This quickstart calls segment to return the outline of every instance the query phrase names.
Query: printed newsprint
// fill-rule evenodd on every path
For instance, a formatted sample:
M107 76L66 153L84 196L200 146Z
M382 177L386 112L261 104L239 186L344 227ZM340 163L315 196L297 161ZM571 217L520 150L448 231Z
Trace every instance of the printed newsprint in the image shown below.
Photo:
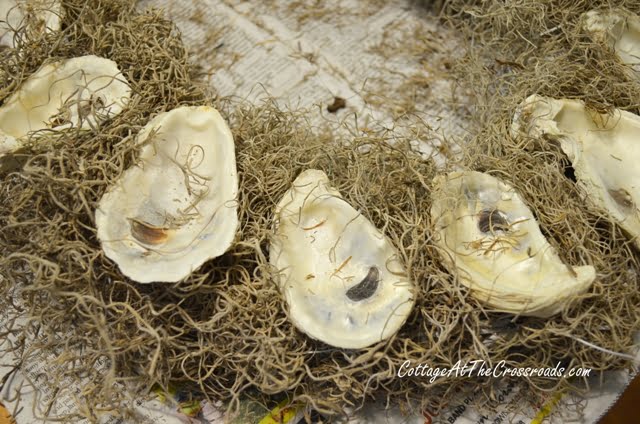
M308 121L315 125L331 126L335 131L378 131L391 129L420 137L422 130L427 130L436 143L465 139L465 120L469 113L463 97L449 77L450 60L460 54L456 34L440 25L436 17L404 0L243 1L237 0L144 0L139 2L139 9L160 8L177 24L186 43L209 83L219 95L256 103L275 97L280 107L306 111ZM506 411L526 395L506 385L497 396L505 404L490 415L479 414L470 408L473 398L461 398L437 416L426 414L409 416L397 409L386 410L376 405L369 405L349 419L350 423L520 423L563 422L595 423L620 395L630 380L629 371L609 372L603 382L595 379L587 396L580 400L582 414L556 410L561 395L551 393L540 408L516 417ZM4 353L17 336L12 335L0 340L0 382L4 377L7 383L0 396L0 423L8 413L20 424L47 423L46 416L55 417L72 413L75 403L72 395L59 397L52 405L49 401L55 395L47 385L39 383L52 363L45 360L33 361L16 368L16 360ZM136 423L223 423L222 406L201 402L197 417L191 418L178 408L158 401L142 402L131 400L140 415ZM243 414L235 422L280 422L297 423L301 418L301 409L279 405L270 416L246 403L241 408ZM0 335L11 318L0 310ZM103 423L123 422L106 416ZM432 146L418 146L427 153Z

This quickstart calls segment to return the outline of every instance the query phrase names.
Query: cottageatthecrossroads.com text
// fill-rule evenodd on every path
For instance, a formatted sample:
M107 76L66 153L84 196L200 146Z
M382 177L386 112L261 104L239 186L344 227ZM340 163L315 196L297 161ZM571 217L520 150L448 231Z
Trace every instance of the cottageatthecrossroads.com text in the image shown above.
M397 376L401 378L406 377L428 377L430 383L434 382L436 379L444 377L493 377L497 378L502 377L538 377L561 378L566 376L571 377L589 377L592 369L584 368L575 368L567 369L558 362L554 368L533 368L529 367L523 368L509 367L504 360L499 362L494 367L482 360L474 360L464 363L461 361L456 362L451 368L433 368L426 364L411 365L411 361L407 360L401 366L398 370Z

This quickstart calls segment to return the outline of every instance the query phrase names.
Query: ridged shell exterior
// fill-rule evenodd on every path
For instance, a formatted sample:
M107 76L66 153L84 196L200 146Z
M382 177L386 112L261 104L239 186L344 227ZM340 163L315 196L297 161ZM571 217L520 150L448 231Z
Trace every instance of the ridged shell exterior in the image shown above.
M434 240L446 265L458 278L460 282L471 289L471 294L489 307L497 311L530 316L547 317L559 312L573 298L587 290L595 278L595 269L590 266L572 267L563 263L541 232L531 211L511 186L487 174L469 171L437 176L433 182L431 217L434 227Z
M405 321L414 303L413 286L394 246L376 227L344 200L338 191L331 186L325 173L318 170L307 170L300 174L289 191L283 196L276 209L276 232L270 247L270 262L279 271L279 285L288 305L290 317L296 327L310 336L333 346L344 348L362 348L386 339L395 334Z
M137 164L126 170L116 183L103 195L95 214L98 237L106 255L116 263L124 274L140 283L180 281L205 262L226 252L233 242L238 225L237 208L238 182L233 137L225 121L215 109L207 106L195 107L181 107L158 115L147 124L137 137L137 144L143 144Z

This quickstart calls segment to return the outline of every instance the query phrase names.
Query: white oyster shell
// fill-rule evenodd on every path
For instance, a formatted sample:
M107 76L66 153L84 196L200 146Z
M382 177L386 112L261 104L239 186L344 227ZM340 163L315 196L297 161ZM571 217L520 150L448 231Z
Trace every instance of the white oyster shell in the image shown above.
M583 19L583 27L588 34L596 41L604 44L614 51L618 56L622 63L629 65L634 72L636 77L640 78L640 17L632 13L619 9L603 11L593 10L584 14Z
M70 128L88 129L120 113L125 106L130 96L130 87L118 68L116 63L108 59L90 55L47 64L43 66L26 80L22 86L0 107L0 157L20 148L24 140L30 133L45 129L60 130Z
M0 45L14 47L13 37L14 31L26 23L28 32L32 35L42 35L48 32L58 31L60 28L60 19L62 11L60 0L0 0Z
M558 140L563 151L572 163L577 181L593 204L606 212L624 228L633 238L636 245L640 247L640 170L640 117L628 112L615 109L611 114L603 114L586 108L582 101L563 99L555 99L534 95L522 102L514 116L512 127L512 136L523 135Z
M332 188L325 173L318 170L307 170L299 175L276 207L276 233L270 247L270 262L279 270L279 285L288 305L290 317L297 328L314 338L334 346L344 348L362 348L390 337L403 325L414 304L413 287L394 247L379 230L342 198L339 192Z
M560 311L573 297L586 291L595 278L595 269L591 266L572 267L563 263L541 232L533 214L514 189L496 178L484 173L467 171L451 173L434 178L431 215L434 226L434 240L447 267L458 276L460 282L471 289L471 295L495 310L529 316L548 317Z
M181 107L158 115L147 124L137 137L137 144L143 144L138 163L125 171L119 179L103 196L95 213L98 238L106 255L116 263L125 275L140 283L161 282L173 282L183 279L209 259L220 256L232 245L238 225L237 208L238 182L233 137L225 121L214 108L206 106L194 107Z

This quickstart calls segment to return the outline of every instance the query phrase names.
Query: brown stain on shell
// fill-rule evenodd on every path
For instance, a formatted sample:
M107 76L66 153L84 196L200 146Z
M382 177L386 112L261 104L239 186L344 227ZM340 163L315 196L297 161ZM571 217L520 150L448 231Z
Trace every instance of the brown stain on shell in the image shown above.
M135 219L130 219L131 231L132 236L141 243L149 245L156 245L164 243L168 238L170 234L170 230L166 228L155 226L145 222Z

